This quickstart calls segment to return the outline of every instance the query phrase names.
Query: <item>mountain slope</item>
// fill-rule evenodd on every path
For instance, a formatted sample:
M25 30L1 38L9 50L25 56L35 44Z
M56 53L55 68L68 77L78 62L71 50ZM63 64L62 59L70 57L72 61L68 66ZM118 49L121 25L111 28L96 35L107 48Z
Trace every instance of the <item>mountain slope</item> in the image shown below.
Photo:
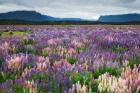
M99 17L98 21L103 22L131 22L140 21L140 14L134 13L133 14L129 14L117 15L112 15L100 16L100 19Z
M18 20L33 21L80 21L83 19L77 18L57 18L45 15L43 15L35 11L12 11L14 12L0 13L0 19L14 19Z

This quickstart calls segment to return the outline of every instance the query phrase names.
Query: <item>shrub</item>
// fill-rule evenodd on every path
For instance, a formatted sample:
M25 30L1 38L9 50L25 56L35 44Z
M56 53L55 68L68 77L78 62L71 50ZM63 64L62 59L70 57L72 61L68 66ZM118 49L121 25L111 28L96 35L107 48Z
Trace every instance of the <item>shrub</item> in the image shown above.
M36 42L32 39L25 39L21 42L25 45L34 45L35 43Z
M14 34L11 30L9 33L10 37L11 36Z
M78 73L70 72L69 75L71 79L74 84L78 82L79 80L81 84L83 82L83 78L82 74Z
M73 64L77 62L77 59L73 57L68 57L67 60L70 64Z
M101 67L96 70L95 69L94 76L96 78L97 78L101 75L107 72L114 76L118 76L120 73L117 69L112 67L113 68L109 67L104 67L106 66L102 67Z
M119 46L121 45L115 44L113 43L109 49L113 52L118 53L122 53L128 50L128 48L124 46Z
M76 51L79 53L86 50L87 49L83 47L79 47L75 49L77 50Z
M131 66L129 67L134 68L134 65L136 65L140 64L140 56L136 56L138 57L134 57L130 59L129 60L128 66Z

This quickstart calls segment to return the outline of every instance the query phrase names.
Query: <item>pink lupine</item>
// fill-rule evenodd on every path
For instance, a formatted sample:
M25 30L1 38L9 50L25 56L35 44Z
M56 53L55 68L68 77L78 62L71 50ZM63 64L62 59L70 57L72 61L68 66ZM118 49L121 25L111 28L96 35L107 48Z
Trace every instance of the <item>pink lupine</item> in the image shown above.
M108 40L109 41L113 41L113 36L114 35L110 34L104 37L104 38Z
M65 60L61 59L63 60L57 61L55 62L53 66L54 71L68 71L72 69L72 65Z
M71 41L72 44L77 47L83 47L85 45L83 43L76 40Z
M69 48L68 50L68 54L71 55L75 54L76 52L77 51L73 48Z
M136 88L136 90L139 89L140 84L140 74L139 70L136 66L132 69L129 67L128 67L124 70L123 71L121 75L122 78L126 80L127 84L128 88L129 86L130 88L135 90ZM140 90L139 90L139 91L140 91Z
M13 69L19 70L22 65L22 55L21 57L17 56L15 57L11 57L9 61L7 58L7 61L6 61L8 65L8 69L14 70Z
M50 39L49 41L48 39L48 44L51 45L56 45L57 44L55 40L54 39Z
M45 54L50 54L52 52L51 48L47 47L48 48L45 48L41 51Z
M48 69L50 63L49 62L49 58L48 57L44 58L45 57L39 57L38 62L36 62L36 67L37 65L36 69L39 71L43 71Z

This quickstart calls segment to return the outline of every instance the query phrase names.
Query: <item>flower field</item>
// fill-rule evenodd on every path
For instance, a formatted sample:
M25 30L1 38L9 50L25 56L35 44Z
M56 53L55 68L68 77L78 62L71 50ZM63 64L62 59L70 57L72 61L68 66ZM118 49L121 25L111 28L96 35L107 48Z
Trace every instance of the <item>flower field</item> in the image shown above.
M140 93L140 26L98 26L93 26L0 26L0 93Z

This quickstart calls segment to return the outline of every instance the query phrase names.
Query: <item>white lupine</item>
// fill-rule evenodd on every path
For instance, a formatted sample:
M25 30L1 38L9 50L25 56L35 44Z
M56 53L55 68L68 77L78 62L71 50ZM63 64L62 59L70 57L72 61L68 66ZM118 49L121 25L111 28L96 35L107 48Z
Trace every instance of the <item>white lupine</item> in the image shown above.
M26 77L28 74L29 73L31 72L31 69L25 68L23 72L22 73L22 77Z
M104 74L100 76L99 77L98 82L99 80L99 84L98 88L100 92L106 91L110 93L131 93L131 92L130 88L129 90L126 84L126 81L120 77L121 78L114 77L116 76L111 76L107 73Z
M26 93L26 89L27 91L28 89L29 93L37 93L37 88L35 87L37 87L34 81L34 80L30 81L25 81L24 84L24 89L25 87L24 92Z
M74 92L79 93L91 93L91 89L88 90L86 85L84 85L82 86L79 82L79 81L75 84L73 84L72 88L69 89L68 92L65 93L76 93Z

